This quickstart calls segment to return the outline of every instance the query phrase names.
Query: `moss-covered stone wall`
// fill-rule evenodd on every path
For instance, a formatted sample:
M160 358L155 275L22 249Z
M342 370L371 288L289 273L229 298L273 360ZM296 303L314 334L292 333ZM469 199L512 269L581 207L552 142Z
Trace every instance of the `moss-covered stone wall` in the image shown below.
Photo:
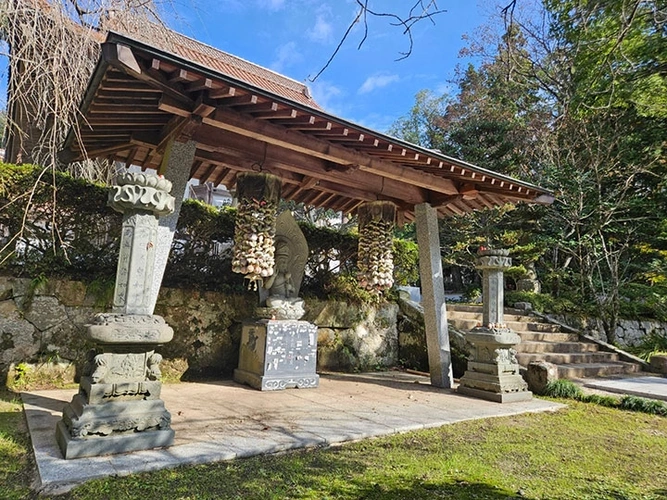
M107 311L111 285L51 279L26 279L0 276L0 373L7 373L11 364L49 362L67 360L80 366L92 345L86 340L85 326L96 313ZM168 376L190 379L230 377L237 365L240 336L242 322L252 318L256 300L253 294L229 294L214 292L167 288L162 287L154 313L163 316L175 332L173 340L160 348ZM351 305L345 302L311 299L306 302L307 315L303 318L318 325L318 370L357 371L379 369L394 366L399 363L398 306L392 302L379 305Z

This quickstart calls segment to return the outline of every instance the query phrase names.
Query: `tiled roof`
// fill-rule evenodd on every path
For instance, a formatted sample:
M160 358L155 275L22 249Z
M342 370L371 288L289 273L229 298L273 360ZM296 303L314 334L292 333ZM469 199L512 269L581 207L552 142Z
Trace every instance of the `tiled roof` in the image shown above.
M121 26L110 24L109 29L121 34L220 73L299 104L305 105L320 110L319 106L311 97L307 86L297 81L193 39L162 26L153 23L139 22L135 24L124 22Z

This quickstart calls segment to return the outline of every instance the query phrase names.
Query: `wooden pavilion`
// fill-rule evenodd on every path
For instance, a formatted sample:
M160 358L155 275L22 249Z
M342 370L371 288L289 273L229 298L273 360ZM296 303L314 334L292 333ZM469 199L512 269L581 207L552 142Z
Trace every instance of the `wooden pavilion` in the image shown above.
M437 217L518 202L550 203L554 198L544 189L380 133L329 114L315 103L305 85L169 30L146 26L131 35L110 32L102 46L102 53L79 109L86 120L68 134L62 157L66 162L97 157L155 169L174 183L174 195L181 195L189 178L234 187L237 174L248 171L266 171L281 178L283 199L350 213L366 202L387 201L396 204L399 222L417 220L426 319L433 384L448 387L448 365L440 370L449 353L437 231ZM166 228L173 234L175 219Z

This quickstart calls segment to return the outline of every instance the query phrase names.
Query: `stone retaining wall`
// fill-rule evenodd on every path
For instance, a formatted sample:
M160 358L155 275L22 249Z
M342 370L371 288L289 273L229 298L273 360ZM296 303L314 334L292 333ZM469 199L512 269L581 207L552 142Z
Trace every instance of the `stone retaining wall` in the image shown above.
M39 281L0 276L0 373L6 373L11 364L64 359L80 364L91 346L85 339L85 326L96 313L108 310L104 301L94 291L100 288L79 282L50 279ZM166 362L179 360L178 366L188 366L184 378L228 377L237 366L242 321L252 316L256 301L252 294L235 295L189 290L162 288L155 309L175 330L174 339L160 349ZM379 307L351 306L343 302L307 301L305 319L319 326L318 368L327 370L356 371L395 366L398 360L397 304L389 303Z
M616 329L616 339L620 347L629 347L638 345L644 336L651 333L667 336L667 323L648 320L636 321L638 320L620 320ZM588 335L606 342L607 340L601 320L594 318L583 318L567 315L548 315L560 322L570 326Z

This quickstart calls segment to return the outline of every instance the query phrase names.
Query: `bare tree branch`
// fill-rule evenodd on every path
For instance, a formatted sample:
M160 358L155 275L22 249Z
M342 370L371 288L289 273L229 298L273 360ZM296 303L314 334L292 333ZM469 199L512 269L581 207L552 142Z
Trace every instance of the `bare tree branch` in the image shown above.
M345 32L331 55L325 64L313 78L308 77L308 81L315 82L330 65L342 47L349 37L354 27L359 23L363 23L363 34L360 42L357 47L359 50L367 40L369 32L369 17L382 18L388 18L391 26L402 28L402 35L408 37L408 49L404 52L399 52L400 56L397 61L408 58L412 53L414 45L412 30L415 25L422 21L427 20L435 24L434 16L447 11L438 8L436 0L418 0L412 5L407 14L403 16L394 12L381 12L371 9L370 5L370 0L355 0L359 10L353 20L348 26Z

